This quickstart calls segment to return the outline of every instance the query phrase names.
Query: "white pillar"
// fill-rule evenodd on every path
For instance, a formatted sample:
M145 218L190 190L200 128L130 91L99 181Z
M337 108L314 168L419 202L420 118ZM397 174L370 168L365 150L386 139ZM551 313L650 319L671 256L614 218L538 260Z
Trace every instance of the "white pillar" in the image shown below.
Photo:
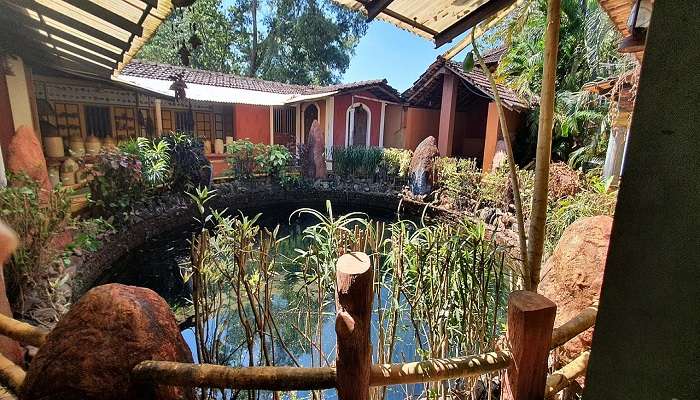
M334 123L334 97L331 96L326 99L326 128L325 132L326 158L328 160L332 160L333 137ZM327 165L327 169L330 170L332 169L332 163L328 162Z
M33 116L31 101L32 96L30 96L24 64L21 58L7 57L10 69L13 74L6 76L7 90L11 94L9 97L13 120L15 129L19 129L21 125L34 129ZM36 136L40 136L38 131Z
M384 143L385 123L385 116L387 104L386 102L381 102L382 107L381 110L380 122L379 143L379 147L382 148L384 147Z
M7 187L7 179L4 166L4 161L2 152L2 148L0 146L0 189Z

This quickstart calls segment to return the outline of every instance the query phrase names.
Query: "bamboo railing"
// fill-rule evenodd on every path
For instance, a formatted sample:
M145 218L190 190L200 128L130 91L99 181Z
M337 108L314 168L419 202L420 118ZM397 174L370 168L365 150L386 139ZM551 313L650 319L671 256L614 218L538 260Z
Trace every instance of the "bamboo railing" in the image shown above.
M590 352L585 352L568 365L546 377L547 361L550 350L560 346L594 325L597 312L597 306L591 306L558 328L553 329L555 305L545 298L532 292L517 291L510 294L508 310L508 338L509 349L485 354L404 363L371 365L369 352L357 358L357 343L365 343L369 349L369 330L357 328L369 325L371 315L365 311L371 306L373 279L366 275L372 272L369 259L355 254L353 259L344 259L345 265L338 264L338 289L336 326L338 354L350 355L344 361L336 359L336 367L311 368L291 367L254 367L236 368L218 365L145 360L128 372L135 381L171 386L267 390L274 391L337 389L341 400L366 398L370 386L375 387L403 384L411 384L477 376L507 369L503 397L507 400L529 400L549 398L570 385L574 379L585 373ZM43 345L48 333L43 329L0 315L0 333L20 342L39 347ZM0 354L0 381L17 393L20 389L25 377L25 372ZM358 301L356 297L365 297L368 301ZM364 336L364 340L354 336L359 333Z

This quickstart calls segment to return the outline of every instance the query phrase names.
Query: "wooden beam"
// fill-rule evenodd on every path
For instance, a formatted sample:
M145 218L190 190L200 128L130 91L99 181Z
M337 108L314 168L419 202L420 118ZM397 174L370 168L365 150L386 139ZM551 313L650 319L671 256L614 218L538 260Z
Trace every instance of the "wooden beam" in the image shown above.
M430 28L411 19L393 11L388 9L384 9L383 13L399 21L408 25L424 32L432 36L438 35L438 32Z
M123 50L127 50L129 47L129 43L106 33L82 22L68 16L36 2L32 0L17 0L16 4L20 6L34 11L38 13L40 17L45 16L80 31L85 34L103 42L110 44ZM14 4L5 0L5 4Z
M596 306L592 306L585 309L575 317L553 330L550 349L554 349L566 343L581 333L585 331L594 325L596 320L598 307Z
M385 10L394 0L376 0L365 4L365 8L367 12L367 22L371 22L377 15Z
M10 389L15 393L19 393L26 376L26 372L0 353L0 383L1 383Z
M96 17L108 23L126 31L134 35L139 36L143 36L143 28L138 24L110 10L88 0L62 0L62 1L91 14Z
M551 339L556 310L556 305L545 297L529 291L516 291L510 294L508 305L508 325L507 336L513 361L507 372L503 396L504 400L541 400L544 395Z
M342 255L336 262L336 318L335 329L337 337L336 365L337 371L337 380L336 385L339 400L368 400L371 369L371 353L370 334L374 278L372 265L368 255L360 252L353 252Z
M48 331L14 319L0 313L0 334L8 337L24 344L28 344L36 347L40 347L45 343Z
M547 378L545 390L545 399L552 399L556 394L572 384L575 379L584 375L587 369L590 353L590 351L585 351L570 363L553 373Z
M469 29L475 26L480 22L495 14L499 11L513 4L516 0L491 0L479 6L476 10L471 12L441 32L440 32L433 36L437 48L451 41L455 38Z

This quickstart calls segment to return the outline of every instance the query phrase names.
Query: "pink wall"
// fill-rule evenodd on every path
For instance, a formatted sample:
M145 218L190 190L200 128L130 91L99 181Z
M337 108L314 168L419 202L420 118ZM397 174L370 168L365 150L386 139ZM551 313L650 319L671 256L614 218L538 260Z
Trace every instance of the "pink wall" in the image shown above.
M379 139L381 115L381 102L378 100L370 100L363 98L358 98L351 95L334 96L334 111L333 134L333 145L336 147L342 147L346 144L347 122L346 120L348 108L354 103L361 103L367 106L370 110L371 115L370 134L370 146L379 146ZM373 95L367 92L362 92L355 94L355 96L370 97L374 98Z
M235 104L233 121L234 127L234 135L236 139L247 139L255 143L259 143L270 144L270 106L262 106L239 104Z

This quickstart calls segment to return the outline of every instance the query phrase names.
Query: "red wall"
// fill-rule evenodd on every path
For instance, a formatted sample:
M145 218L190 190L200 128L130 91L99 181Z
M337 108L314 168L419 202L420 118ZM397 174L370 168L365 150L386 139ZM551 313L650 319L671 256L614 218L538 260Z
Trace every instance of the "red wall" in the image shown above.
M234 115L233 119L234 129L234 135L235 139L247 139L255 143L259 143L270 144L270 106L262 106L237 104L232 107L234 107Z
M453 155L462 157L482 159L484 152L484 142L486 135L486 126L488 111L488 101L479 101L470 104L466 112L457 112L455 116L455 124L453 144Z
M437 139L439 135L439 126L440 110L418 108L408 107L406 111L405 141L404 146L407 149L415 150L418 144L428 136L432 136Z
M14 134L14 126L8 91L4 74L0 73L0 146L5 153Z
M363 98L358 98L351 95L334 96L334 112L333 135L333 147L344 147L346 140L347 122L346 120L348 108L354 103L361 103L367 106L370 110L371 115L370 134L370 146L379 146L379 139L381 116L381 102L378 100L370 100ZM355 96L370 97L376 97L367 92L356 93Z

